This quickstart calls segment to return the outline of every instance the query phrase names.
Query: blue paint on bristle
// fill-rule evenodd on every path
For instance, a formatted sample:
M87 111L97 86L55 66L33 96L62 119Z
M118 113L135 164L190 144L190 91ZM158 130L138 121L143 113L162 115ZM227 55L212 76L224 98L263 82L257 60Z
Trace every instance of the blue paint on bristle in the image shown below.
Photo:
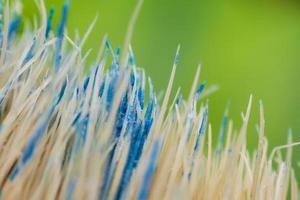
M204 82L202 83L201 83L196 92L197 96L198 94L199 96L204 89L205 87L205 82Z
M23 65L27 63L34 55L34 50L36 43L36 36L35 38L34 36L33 41L29 50L27 53L27 54L23 62Z
M62 14L60 24L58 25L57 32L57 37L55 57L55 71L57 72L59 70L61 62L62 52L62 46L64 35L65 28L67 20L67 18L69 7L69 1L67 1L63 6L62 10Z
M110 152L108 161L106 166L105 173L103 180L104 183L103 184L101 188L101 192L99 198L100 199L104 199L107 193L111 183L112 177L112 175L115 169L112 165L113 160L115 153L117 145L118 144L114 144L112 151ZM126 92L122 99L117 115L117 117L115 127L114 135L113 135L115 140L118 140L120 136L122 129L124 125L126 114L128 109L128 93Z
M204 82L200 84L196 91L195 96L194 94L194 99L197 101L199 99L200 95L204 89L205 88L205 84L207 83Z
M161 145L159 141L154 141L153 144L150 157L149 164L146 170L144 175L142 184L137 198L139 200L143 200L147 199L149 191L150 186L152 181L153 176L156 166L156 165L160 150L160 145Z
M113 101L116 89L116 86L118 79L119 78L117 73L113 74L112 75L112 79L110 83L109 84L107 92L106 101L107 102L106 106L106 110L109 112L111 109L111 108Z
M201 139L202 139L205 132L207 122L208 112L208 104L206 104L205 108L201 122L201 123L197 137L195 146L194 147L194 152L197 152L200 148Z
M150 98L145 115L144 125L142 119L139 119L137 113L144 109L144 90L142 84L143 77L141 72L136 73L130 72L130 78L129 87L123 96L118 111L116 121L114 128L114 140L118 141L122 130L126 123L125 135L123 136L130 138L130 147L128 156L121 179L115 199L120 199L126 190L126 186L130 179L133 171L137 164L142 152L143 146L152 124L152 117L151 117L154 105L153 98L151 98ZM105 199L105 197L111 184L115 169L115 163L113 162L116 148L118 144L114 144L111 152L110 152L108 161L106 167L100 194L99 199ZM118 67L112 67L108 73L110 81L108 84L108 88L106 92L106 97L107 111L109 111L112 102L114 98L115 88L119 74ZM110 49L111 54L113 52L110 43L106 40L106 47ZM101 85L101 96L103 95L104 81ZM132 102L128 102L129 94L133 98ZM134 66L135 63L129 61L129 65ZM119 59L118 55L112 57ZM118 63L118 59L112 63ZM149 91L152 93L152 89ZM151 97L154 95L150 94Z
M138 88L138 92L137 96L138 94L139 105L142 110L143 110L144 106L144 89L141 87Z
M85 94L89 83L90 77L88 76L86 76L83 83L83 90Z
M8 39L11 40L13 38L17 31L20 25L21 21L21 17L17 15L18 16L15 16L9 26L8 33Z
M52 23L54 14L54 10L55 11L53 6L52 6L49 11L48 17L47 19L47 23L45 36L46 40L49 38L49 34L50 34L52 27Z

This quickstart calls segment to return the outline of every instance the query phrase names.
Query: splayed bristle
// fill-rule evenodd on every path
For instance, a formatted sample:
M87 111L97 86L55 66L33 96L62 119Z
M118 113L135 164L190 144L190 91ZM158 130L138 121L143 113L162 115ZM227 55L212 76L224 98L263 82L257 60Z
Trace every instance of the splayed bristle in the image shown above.
M288 143L273 150L269 157L267 151L267 140L264 134L264 115L262 103L260 105L259 138L257 151L252 158L246 146L246 135L252 102L251 95L246 113L242 115L243 124L238 134L233 134L233 126L226 108L220 131L216 149L213 149L214 128L209 123L209 105L207 101L198 105L204 96L215 90L216 86L206 89L204 81L197 87L199 81L200 65L197 70L194 83L187 101L182 97L179 89L172 100L171 95L177 65L179 64L179 45L176 52L168 86L161 103L159 102L151 81L137 65L130 43L132 28L143 1L139 0L137 8L133 15L123 49L113 47L105 36L97 58L88 73L84 73L85 61L88 54L82 55L82 46L96 22L94 21L81 41L73 41L66 33L65 29L69 7L69 0L63 5L61 20L56 30L52 31L54 8L50 9L47 18L43 2L39 6L42 11L41 29L35 30L17 34L21 18L14 10L0 3L0 39L1 45L0 64L0 199L140 199L285 199L289 197L294 200L298 199L298 186L291 163L292 146L300 145L298 141L293 144L291 132L288 136ZM285 160L277 153L282 149L289 150ZM107 64L109 55L112 59L111 65Z

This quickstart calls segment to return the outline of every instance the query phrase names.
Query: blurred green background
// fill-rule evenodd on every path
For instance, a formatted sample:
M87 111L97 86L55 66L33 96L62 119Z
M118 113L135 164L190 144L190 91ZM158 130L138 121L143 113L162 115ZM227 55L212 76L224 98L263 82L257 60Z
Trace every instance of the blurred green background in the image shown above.
M164 90L167 84L177 45L181 43L181 54L175 82L175 88L181 86L185 97L187 96L198 64L202 64L201 80L206 81L207 85L218 84L221 89L209 97L209 118L213 125L214 133L218 134L223 113L228 101L230 101L230 116L234 121L235 128L238 129L241 123L241 111L245 110L250 94L254 94L254 105L249 130L249 146L256 144L257 136L254 126L258 123L258 100L262 99L265 107L266 127L266 134L272 147L286 142L287 131L290 126L293 130L295 140L300 140L300 82L299 78L300 68L300 2L287 0L218 1L206 0L145 0L133 34L132 44L138 65L144 68L153 81L156 90ZM99 18L96 26L85 46L85 51L89 48L94 48L91 58L95 56L105 33L107 33L114 48L122 46L128 23L137 0L72 0L68 24L68 32L72 37L77 29L82 35L97 14ZM23 12L29 17L39 16L33 0L24 0ZM55 24L57 24L61 11L62 0L46 0L47 7L54 5L56 10L55 17ZM295 147L294 158L300 153L300 147Z

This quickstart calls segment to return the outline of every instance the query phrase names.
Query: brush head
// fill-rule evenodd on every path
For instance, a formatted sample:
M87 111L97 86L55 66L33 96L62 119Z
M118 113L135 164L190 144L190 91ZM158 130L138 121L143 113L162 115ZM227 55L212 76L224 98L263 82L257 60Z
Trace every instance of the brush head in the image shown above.
M150 78L147 79L143 70L137 67L131 46L122 51L113 49L106 37L101 45L97 60L91 66L88 73L84 72L87 54L83 53L82 46L90 31L80 40L72 41L65 32L69 2L63 6L61 19L56 32L52 30L53 7L46 16L44 2L40 0L41 22L40 28L31 31L27 29L20 34L16 34L21 17L11 8L0 3L0 15L4 17L0 24L0 39L1 43L0 66L0 181L1 199L158 199L284 199L289 196L293 199L298 199L298 188L294 173L291 167L291 146L299 144L293 143L291 133L287 145L276 148L269 157L267 153L267 140L264 134L264 117L262 104L258 131L259 135L258 148L252 157L247 149L246 135L252 102L251 95L246 112L243 116L243 125L238 133L234 135L232 122L228 118L228 111L225 112L216 149L212 144L212 127L208 122L209 104L202 101L205 94L204 82L197 89L200 67L198 68L190 97L185 101L178 91L172 102L170 98L177 65L179 61L179 47L176 54L168 85L161 103L154 90ZM282 158L279 150L287 147L287 159ZM272 161L277 152L276 165Z

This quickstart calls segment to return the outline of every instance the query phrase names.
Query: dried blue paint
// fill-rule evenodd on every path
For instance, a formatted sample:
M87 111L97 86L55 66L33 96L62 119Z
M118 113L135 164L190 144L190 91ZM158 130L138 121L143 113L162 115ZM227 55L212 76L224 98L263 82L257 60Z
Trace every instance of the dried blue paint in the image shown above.
M152 115L154 105L154 101L151 96L144 118L144 123L137 119L136 111L137 103L130 107L131 110L128 112L130 113L127 118L128 124L127 133L131 133L130 137L131 141L127 160L123 171L118 189L115 198L117 200L122 199L122 197L126 191L127 187L132 175L134 169L135 169L142 154L143 148L149 132L152 125L153 120Z
M47 23L45 35L46 40L48 39L50 32L52 29L52 24L54 13L54 7L52 6L49 11L48 17L47 19Z
M107 193L109 188L110 188L111 182L112 179L115 171L115 167L111 165L114 157L116 148L118 144L116 144L118 143L114 144L113 148L109 155L108 161L106 167L103 182L103 186L102 184L99 196L99 199L105 199ZM128 93L126 92L122 99L118 112L114 132L114 140L118 140L120 136L124 123L126 114L128 109Z
M149 163L143 178L142 186L141 186L137 199L139 200L143 200L147 199L149 191L149 190L156 167L161 145L159 141L154 141L153 144L150 157Z
M84 94L86 92L89 82L90 78L88 75L87 77L85 77L83 84L83 88Z
M205 86L205 82L204 82L202 83L201 83L199 87L197 89L196 94L199 95L200 95L203 90L204 90Z
M200 146L201 140L205 132L207 122L208 110L208 104L206 104L202 119L201 123L197 137L195 146L194 147L194 152L197 152L199 150Z
M10 23L8 31L8 39L9 41L13 38L17 31L19 27L21 21L21 17L19 16L15 16L11 23Z
M34 37L30 48L26 55L25 60L24 58L23 65L25 65L31 58L32 60L32 58L34 55L34 50L36 43L36 37Z
M64 32L67 20L68 11L69 7L69 2L67 1L63 6L62 11L62 15L60 23L57 29L57 38L55 56L55 71L57 72L59 70L61 62L62 45L64 36Z

